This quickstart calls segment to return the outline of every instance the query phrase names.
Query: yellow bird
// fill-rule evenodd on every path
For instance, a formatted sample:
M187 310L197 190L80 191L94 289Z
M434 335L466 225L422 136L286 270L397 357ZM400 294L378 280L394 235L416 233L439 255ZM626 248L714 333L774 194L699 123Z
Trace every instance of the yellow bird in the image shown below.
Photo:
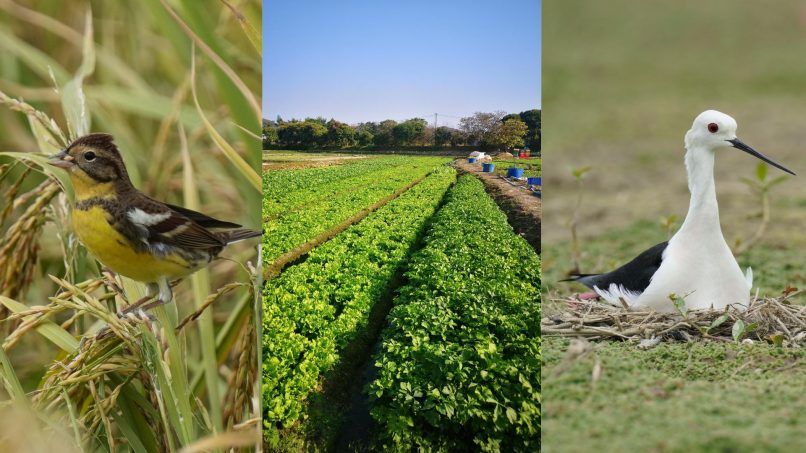
M51 157L48 163L68 172L75 191L75 203L72 210L71 221L74 232L84 246L104 265L119 274L148 284L150 296L159 295L157 304L169 303L173 297L169 281L187 276L206 266L229 244L242 240L259 236L261 232L242 228L237 224L219 220L185 208L156 201L137 190L130 180L122 158L110 134L93 133L76 139L63 151Z

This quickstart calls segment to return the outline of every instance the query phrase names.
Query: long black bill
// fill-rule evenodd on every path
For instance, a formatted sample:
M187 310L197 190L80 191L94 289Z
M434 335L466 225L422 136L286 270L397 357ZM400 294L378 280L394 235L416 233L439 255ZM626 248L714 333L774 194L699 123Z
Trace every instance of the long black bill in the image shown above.
M728 140L732 145L733 147L743 151L767 163L788 173L792 175L796 175L794 172L779 164L775 162L763 154L736 138L737 139Z

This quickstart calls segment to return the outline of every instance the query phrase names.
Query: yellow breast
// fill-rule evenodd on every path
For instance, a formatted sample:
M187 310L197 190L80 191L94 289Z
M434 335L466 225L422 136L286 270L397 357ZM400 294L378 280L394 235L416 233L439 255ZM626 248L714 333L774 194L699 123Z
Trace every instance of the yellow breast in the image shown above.
M114 229L110 222L110 215L101 206L93 206L85 210L73 209L71 222L75 233L79 239L95 258L115 272L141 282L153 282L163 278L173 279L183 277L198 269L198 263L189 263L178 254L172 254L165 256L156 256L147 252L139 252L129 244L128 239Z

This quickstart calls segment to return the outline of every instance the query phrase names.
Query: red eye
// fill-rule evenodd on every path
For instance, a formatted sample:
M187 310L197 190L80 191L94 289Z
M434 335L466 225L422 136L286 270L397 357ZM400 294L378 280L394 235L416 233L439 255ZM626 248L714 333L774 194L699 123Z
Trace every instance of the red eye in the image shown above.
M715 123L709 123L707 127L708 127L709 132L714 133L716 133L719 129L718 125Z

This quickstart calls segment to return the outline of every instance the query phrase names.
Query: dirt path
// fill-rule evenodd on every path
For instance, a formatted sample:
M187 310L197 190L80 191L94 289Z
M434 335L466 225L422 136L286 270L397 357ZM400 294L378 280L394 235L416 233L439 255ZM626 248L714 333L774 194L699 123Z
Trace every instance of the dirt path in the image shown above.
M308 155L302 154L273 153L264 151L262 167L263 171L282 170L291 170L340 165L351 161L370 158L372 156L352 155L332 155L312 154Z
M490 173L481 172L481 165L468 163L464 160L456 160L455 165L460 172L474 174L483 182L488 193L506 214L510 223L515 231L526 239L526 240L539 254L541 250L541 222L542 210L541 199L523 187L514 185L501 176Z

